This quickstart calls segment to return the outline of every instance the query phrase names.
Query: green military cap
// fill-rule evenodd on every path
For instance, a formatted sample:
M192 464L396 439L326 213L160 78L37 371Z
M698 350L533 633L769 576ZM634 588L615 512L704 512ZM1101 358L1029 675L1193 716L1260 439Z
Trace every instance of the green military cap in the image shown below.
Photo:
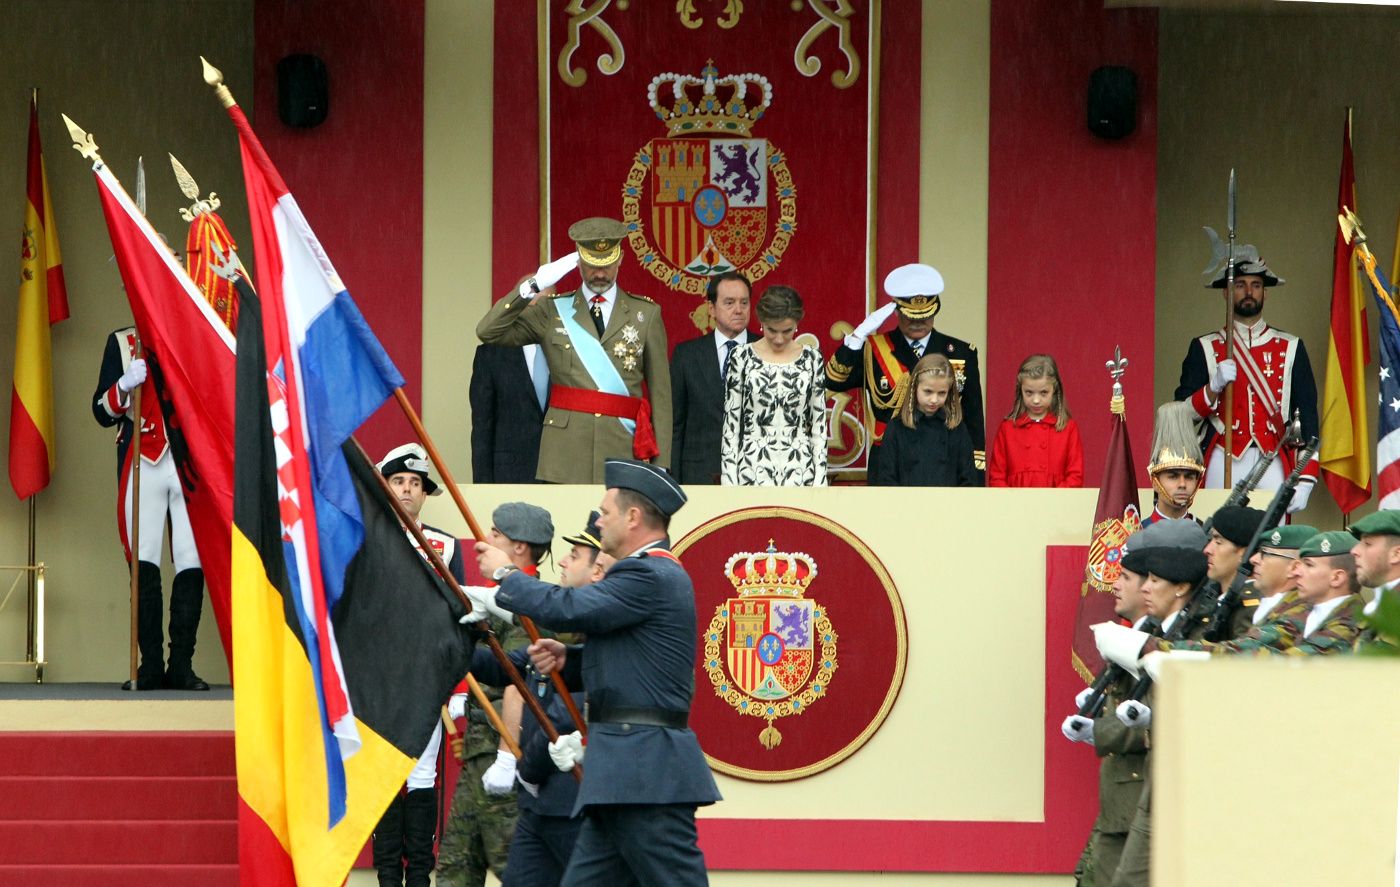
M1312 537L1319 534L1318 530L1311 526L1298 524L1277 527L1263 531L1259 534L1257 541L1260 547L1275 549L1296 550L1305 542Z
M1329 531L1316 534L1305 541L1299 548L1299 557L1335 557L1349 554L1356 543L1356 538L1349 531Z
M621 257L621 242L627 235L627 228L621 221L604 217L594 217L578 221L569 228L568 235L577 245L581 262L588 265L601 267L611 265Z
M1358 538L1367 535L1376 535L1380 534L1400 536L1400 510L1392 509L1385 509L1362 518L1351 525L1350 532Z

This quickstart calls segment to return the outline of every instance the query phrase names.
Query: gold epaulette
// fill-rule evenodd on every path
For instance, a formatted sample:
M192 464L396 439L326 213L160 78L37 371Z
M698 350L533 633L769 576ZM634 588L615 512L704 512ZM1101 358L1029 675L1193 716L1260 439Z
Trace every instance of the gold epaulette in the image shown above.
M978 471L986 471L986 455L984 450L973 450L974 462L974 466Z

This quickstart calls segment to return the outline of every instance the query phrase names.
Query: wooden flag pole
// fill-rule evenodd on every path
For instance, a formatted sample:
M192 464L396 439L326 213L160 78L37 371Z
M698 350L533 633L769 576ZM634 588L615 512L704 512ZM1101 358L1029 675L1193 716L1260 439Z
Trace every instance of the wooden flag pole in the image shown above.
M491 701L479 683L473 675L468 674L466 680L471 693L490 721L493 727L502 738L513 755L518 760L524 756L516 739L511 735L502 718L496 711Z
M445 462L429 436L414 408L401 387L393 392L396 399L418 438L422 443L438 473L477 542L486 542L485 534L466 503ZM564 702L577 729L583 738L587 737L587 726L559 672L555 671L550 676L553 685ZM530 618L516 613L516 618L533 643L539 643L541 639L539 630Z
M130 442L132 461L130 491L131 515L129 520L130 534L130 611L129 690L138 690L139 591L140 487L141 442L142 432L142 383L134 387L130 393L133 430ZM138 333L133 350L133 360L143 359L143 350Z

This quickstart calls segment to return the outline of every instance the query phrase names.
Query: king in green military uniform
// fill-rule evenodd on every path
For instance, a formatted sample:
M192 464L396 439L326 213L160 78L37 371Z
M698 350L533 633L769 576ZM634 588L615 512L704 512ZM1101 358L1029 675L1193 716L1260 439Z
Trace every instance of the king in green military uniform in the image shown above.
M660 306L648 299L622 291L616 282L626 228L620 221L592 217L576 223L568 230L578 250L540 267L532 277L497 302L479 323L476 332L483 343L516 346L539 343L550 370L551 392L542 430L537 480L556 483L600 483L603 479L603 461L608 458L636 458L669 467L672 429L671 390L667 342ZM584 282L578 290L536 299L577 266Z
M874 477L884 431L908 394L910 370L925 353L943 353L953 366L964 421L973 443L975 465L980 476L985 469L985 425L976 346L934 330L934 319L940 308L944 281L937 270L926 264L910 264L894 269L885 277L884 288L893 301L870 314L843 341L826 363L826 389L837 392L864 389L869 397L869 407L874 426L867 462L867 477ZM876 332L897 309L897 328L887 333Z

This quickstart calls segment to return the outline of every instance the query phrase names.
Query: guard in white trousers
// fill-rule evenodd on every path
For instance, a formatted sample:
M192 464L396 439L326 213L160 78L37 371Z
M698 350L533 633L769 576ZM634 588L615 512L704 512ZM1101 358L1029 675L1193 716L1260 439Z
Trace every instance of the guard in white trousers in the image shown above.
M139 538L134 559L138 573L138 646L141 654L135 689L209 690L209 686L193 670L192 661L204 594L203 574L188 515L179 469L184 456L182 441L168 420L169 402L160 393L155 359L135 357L136 328L127 326L108 335L93 405L94 416L103 427L117 427L118 504L117 515L119 532L129 565L133 562L132 539L132 459L140 459ZM171 591L168 663L163 654L163 600L160 564L168 527L171 557L176 572ZM131 415L132 391L141 386L141 435L139 455L130 447L134 427Z

